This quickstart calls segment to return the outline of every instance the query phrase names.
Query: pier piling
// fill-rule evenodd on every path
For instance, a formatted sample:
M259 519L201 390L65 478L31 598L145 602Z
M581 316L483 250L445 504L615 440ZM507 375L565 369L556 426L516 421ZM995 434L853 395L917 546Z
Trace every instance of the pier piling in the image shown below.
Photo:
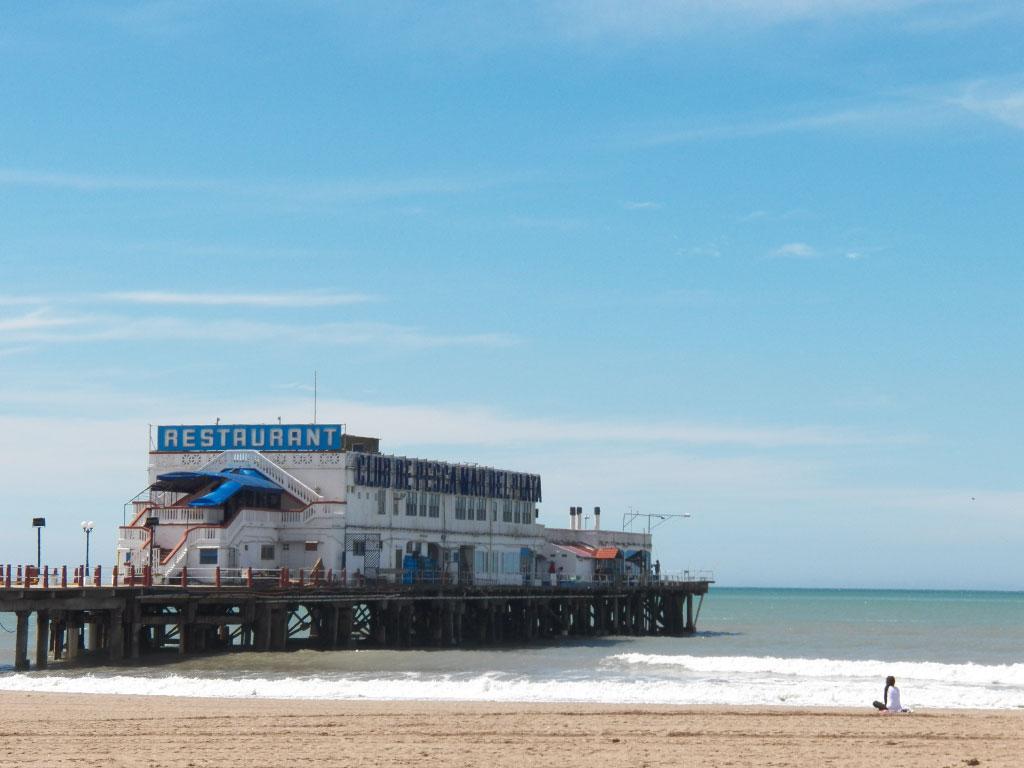
M30 616L36 619L35 669L45 669L51 661L72 664L87 658L93 663L123 664L126 659L142 661L158 653L186 655L219 651L283 651L299 648L331 649L376 648L443 648L548 642L564 637L631 635L684 635L696 632L695 596L703 598L710 582L660 583L630 585L600 584L577 588L542 586L485 586L367 583L356 586L300 574L302 584L283 579L270 588L249 587L252 575L232 583L153 586L143 570L102 587L82 584L83 567L72 585L55 576L48 584L0 586L0 611L16 613L15 666L20 672L30 669L28 641Z

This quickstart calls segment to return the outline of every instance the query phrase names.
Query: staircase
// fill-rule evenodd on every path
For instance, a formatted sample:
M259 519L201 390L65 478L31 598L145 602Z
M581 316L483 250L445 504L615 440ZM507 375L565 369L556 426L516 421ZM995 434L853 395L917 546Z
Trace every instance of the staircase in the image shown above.
M218 472L229 468L244 467L255 469L299 500L308 505L323 500L323 496L259 452L252 450L232 450L222 452L201 467L198 471L207 472Z

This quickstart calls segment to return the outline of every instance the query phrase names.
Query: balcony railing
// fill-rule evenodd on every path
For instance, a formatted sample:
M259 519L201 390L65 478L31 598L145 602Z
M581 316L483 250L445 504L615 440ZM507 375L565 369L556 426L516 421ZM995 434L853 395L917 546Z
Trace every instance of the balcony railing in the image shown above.
M616 579L599 578L587 580L543 577L539 575L508 573L489 573L457 574L443 571L414 569L379 569L368 572L339 570L293 571L287 568L227 568L216 566L185 567L173 575L151 574L148 565L107 568L100 566L87 570L82 566L54 568L46 566L40 572L32 565L0 565L0 589L117 587L170 586L198 586L268 588L323 587L356 588L388 588L485 587L503 588L526 587L560 590L627 588L664 585L711 584L714 580L710 571L685 571L681 574L638 575Z

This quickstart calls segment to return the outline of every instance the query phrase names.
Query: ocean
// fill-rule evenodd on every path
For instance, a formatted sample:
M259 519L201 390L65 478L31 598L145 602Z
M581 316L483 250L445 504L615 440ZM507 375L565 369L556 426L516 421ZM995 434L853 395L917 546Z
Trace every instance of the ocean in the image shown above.
M1024 708L1024 593L977 592L712 588L699 615L699 633L685 638L603 638L518 648L467 650L298 652L270 654L244 653L196 658L149 667L125 666L20 674L12 670L14 616L0 614L0 690L265 698L551 702L870 707L872 700L881 698L886 675L896 675L904 705L913 708Z

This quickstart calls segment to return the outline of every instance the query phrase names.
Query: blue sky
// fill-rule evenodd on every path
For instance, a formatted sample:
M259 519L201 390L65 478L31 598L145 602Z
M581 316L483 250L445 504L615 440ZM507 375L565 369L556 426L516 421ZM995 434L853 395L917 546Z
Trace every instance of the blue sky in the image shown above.
M1 560L32 559L31 516L46 514L48 560L79 560L81 518L94 519L99 552L111 552L122 504L145 485L147 424L310 419L313 370L320 371L320 418L381 437L388 452L496 464L545 476L543 522L563 524L568 505L603 506L607 525L629 508L694 515L656 531L657 553L667 570L711 567L729 585L1021 588L1024 496L1021 480L1024 194L1024 12L1017 3L903 1L567 2L549 3L186 2L3 4L0 61L0 470L6 494Z

